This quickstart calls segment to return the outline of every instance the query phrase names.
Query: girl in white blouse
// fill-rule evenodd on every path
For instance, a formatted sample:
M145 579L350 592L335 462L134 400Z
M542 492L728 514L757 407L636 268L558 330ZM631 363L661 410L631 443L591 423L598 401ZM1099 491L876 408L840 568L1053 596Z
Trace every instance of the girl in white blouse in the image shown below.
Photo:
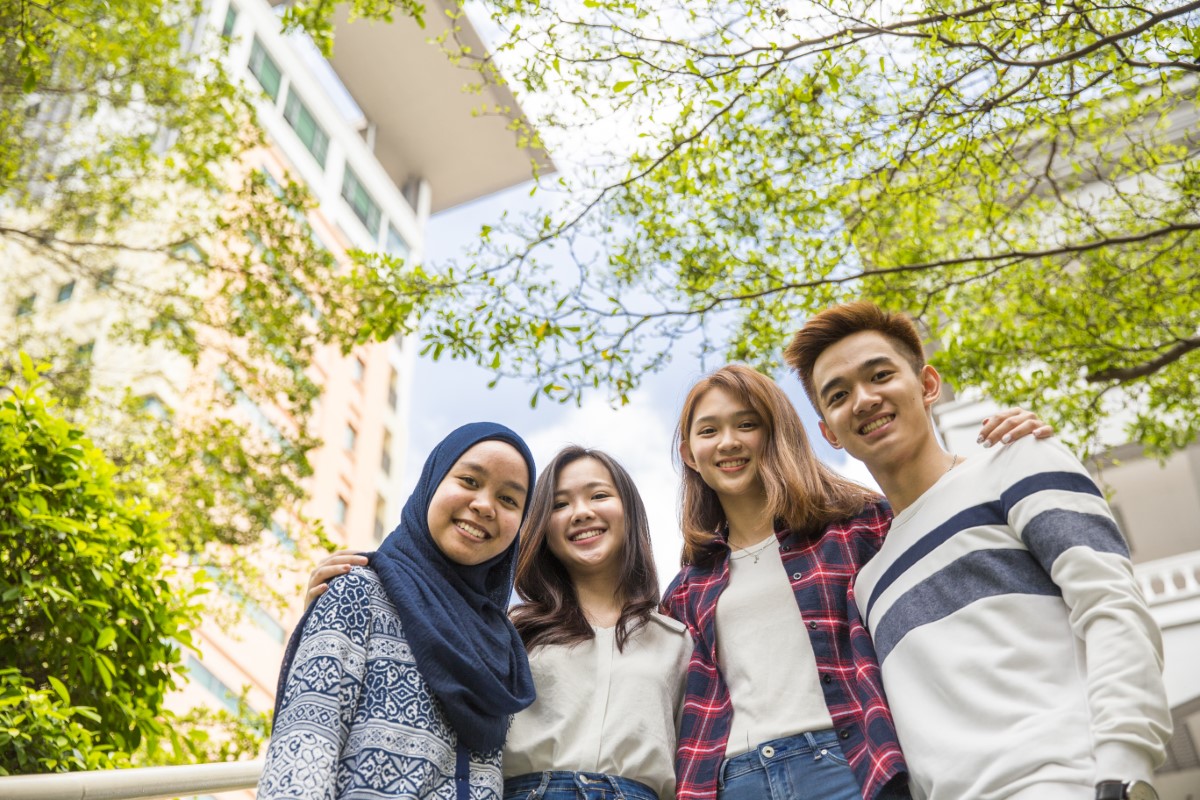
M517 565L516 590L524 602L510 613L528 651L536 693L535 703L515 716L504 750L505 800L596 800L621 797L631 800L674 800L676 727L692 643L682 623L658 614L659 586L652 555L647 517L642 501L628 473L606 453L572 446L560 451L540 475L531 500Z

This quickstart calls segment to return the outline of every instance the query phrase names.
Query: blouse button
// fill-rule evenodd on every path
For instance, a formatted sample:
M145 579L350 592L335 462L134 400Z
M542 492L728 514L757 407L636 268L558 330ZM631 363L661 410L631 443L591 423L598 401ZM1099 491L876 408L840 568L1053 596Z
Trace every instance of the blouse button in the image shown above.
M831 675L827 673L821 675L822 682L826 684L830 684L833 680Z
M814 630L817 629L818 625L815 621L811 621L807 624L809 628Z
M842 729L838 734L840 739L845 740L850 737L850 733L849 729Z
M765 745L761 751L762 755L766 758L772 758L775 753L775 751L773 747L769 745Z

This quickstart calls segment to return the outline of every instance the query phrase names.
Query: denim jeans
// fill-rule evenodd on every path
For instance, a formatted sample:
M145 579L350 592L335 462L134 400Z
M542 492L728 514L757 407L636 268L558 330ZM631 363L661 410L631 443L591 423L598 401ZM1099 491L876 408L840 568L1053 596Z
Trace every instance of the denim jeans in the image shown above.
M718 800L862 800L860 786L844 755L835 731L805 733L761 743L753 750L726 760L720 767Z
M617 776L597 773L562 771L549 771L538 773L529 773L504 780L504 800L659 800L656 793L647 786L637 781Z

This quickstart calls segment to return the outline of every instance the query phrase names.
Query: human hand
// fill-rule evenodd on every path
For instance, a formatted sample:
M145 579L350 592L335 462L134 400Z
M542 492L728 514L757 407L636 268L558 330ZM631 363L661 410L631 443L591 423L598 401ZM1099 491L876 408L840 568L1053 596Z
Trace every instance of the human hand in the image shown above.
M349 572L352 566L365 566L368 562L366 557L357 551L341 550L331 554L318 563L310 577L305 597L305 606L311 605L314 601L328 589L328 581L335 577Z
M979 437L976 441L986 448L998 443L1008 444L1030 434L1039 439L1053 437L1054 429L1032 412L1019 408L1010 408L995 414L983 420Z

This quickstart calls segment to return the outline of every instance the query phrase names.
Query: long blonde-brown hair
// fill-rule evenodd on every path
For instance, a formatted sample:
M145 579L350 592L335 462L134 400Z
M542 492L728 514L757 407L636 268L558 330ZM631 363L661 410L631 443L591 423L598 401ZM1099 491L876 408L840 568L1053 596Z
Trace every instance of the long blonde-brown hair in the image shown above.
M780 521L793 531L817 532L829 523L853 517L879 496L862 486L838 475L816 459L796 410L786 395L772 379L744 365L732 364L721 368L703 377L693 386L684 402L675 434L675 450L678 455L686 444L697 406L704 395L712 389L721 389L749 405L761 418L766 433L759 469L766 492L765 504L773 519ZM683 463L681 497L681 525L684 537L683 564L703 564L718 552L713 546L717 530L726 523L726 516L715 491L705 484L698 471Z

